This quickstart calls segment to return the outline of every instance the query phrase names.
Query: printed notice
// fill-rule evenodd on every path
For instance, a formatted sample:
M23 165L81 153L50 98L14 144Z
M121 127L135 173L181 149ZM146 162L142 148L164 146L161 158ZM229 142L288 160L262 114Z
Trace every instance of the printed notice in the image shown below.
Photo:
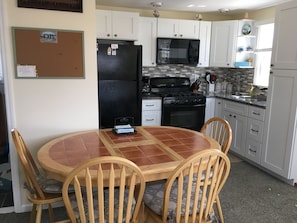
M37 77L36 66L37 65L17 65L17 77Z

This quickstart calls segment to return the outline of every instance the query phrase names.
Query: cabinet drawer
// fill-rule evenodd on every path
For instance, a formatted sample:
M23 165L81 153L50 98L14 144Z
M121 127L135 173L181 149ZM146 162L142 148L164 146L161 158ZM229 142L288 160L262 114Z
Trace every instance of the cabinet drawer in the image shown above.
M249 115L248 114L248 105L245 105L237 102L227 101L229 100L224 100L223 107L224 110L227 111L239 114L245 116Z
M144 99L146 100L142 100L142 111L148 111L157 110L161 111L161 99Z
M255 119L262 121L264 121L265 117L265 109L259 108L260 107L249 106L249 117Z
M161 111L143 111L142 114L142 126L160 126L161 124Z
M261 151L262 147L262 143L249 139L247 139L246 150L246 155L245 153L246 158L255 162L259 164L260 164Z
M248 122L247 134L247 138L249 138L259 142L262 142L263 136L264 123L260 121L252 119L249 119Z

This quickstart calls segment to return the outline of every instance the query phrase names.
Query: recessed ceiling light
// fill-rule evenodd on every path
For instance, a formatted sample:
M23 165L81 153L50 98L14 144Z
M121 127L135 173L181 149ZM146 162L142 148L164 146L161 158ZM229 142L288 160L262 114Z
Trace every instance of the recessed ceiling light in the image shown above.
M150 4L154 7L161 7L163 3L161 2L151 2Z
M218 12L223 13L227 13L231 10L228 8L222 8L218 10L220 11Z
M186 7L190 7L189 8L196 6L193 4L191 4Z
M205 5L199 5L196 7L201 8L203 8L207 6Z

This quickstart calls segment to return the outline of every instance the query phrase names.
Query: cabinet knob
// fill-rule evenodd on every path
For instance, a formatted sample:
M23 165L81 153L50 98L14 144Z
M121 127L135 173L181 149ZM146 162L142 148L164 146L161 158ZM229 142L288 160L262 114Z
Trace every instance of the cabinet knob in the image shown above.
M117 37L117 34L114 34L114 37Z
M107 34L107 37L110 37L110 34Z
M180 37L183 37L182 33L181 35L180 33Z
M271 64L271 67L274 67L274 64Z
M175 37L177 37L177 34L174 34Z
M232 116L235 118L236 118L236 115Z

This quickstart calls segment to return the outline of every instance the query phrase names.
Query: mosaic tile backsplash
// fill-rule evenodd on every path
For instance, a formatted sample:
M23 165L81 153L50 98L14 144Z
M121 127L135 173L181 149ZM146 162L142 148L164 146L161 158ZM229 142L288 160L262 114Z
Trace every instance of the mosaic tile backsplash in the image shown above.
M217 78L216 83L226 81L232 84L232 89L233 87L232 93L238 92L248 92L253 82L254 69L244 68L245 69L239 68L225 68L211 67L203 68L191 66L183 65L175 65L169 64L171 65L159 65L155 67L143 67L142 71L144 76L157 77L163 77L167 76L172 77L186 77L190 78L191 82L194 82L198 77L201 81L200 90L206 92L207 84L205 79L205 75L206 71L211 71L215 73Z

